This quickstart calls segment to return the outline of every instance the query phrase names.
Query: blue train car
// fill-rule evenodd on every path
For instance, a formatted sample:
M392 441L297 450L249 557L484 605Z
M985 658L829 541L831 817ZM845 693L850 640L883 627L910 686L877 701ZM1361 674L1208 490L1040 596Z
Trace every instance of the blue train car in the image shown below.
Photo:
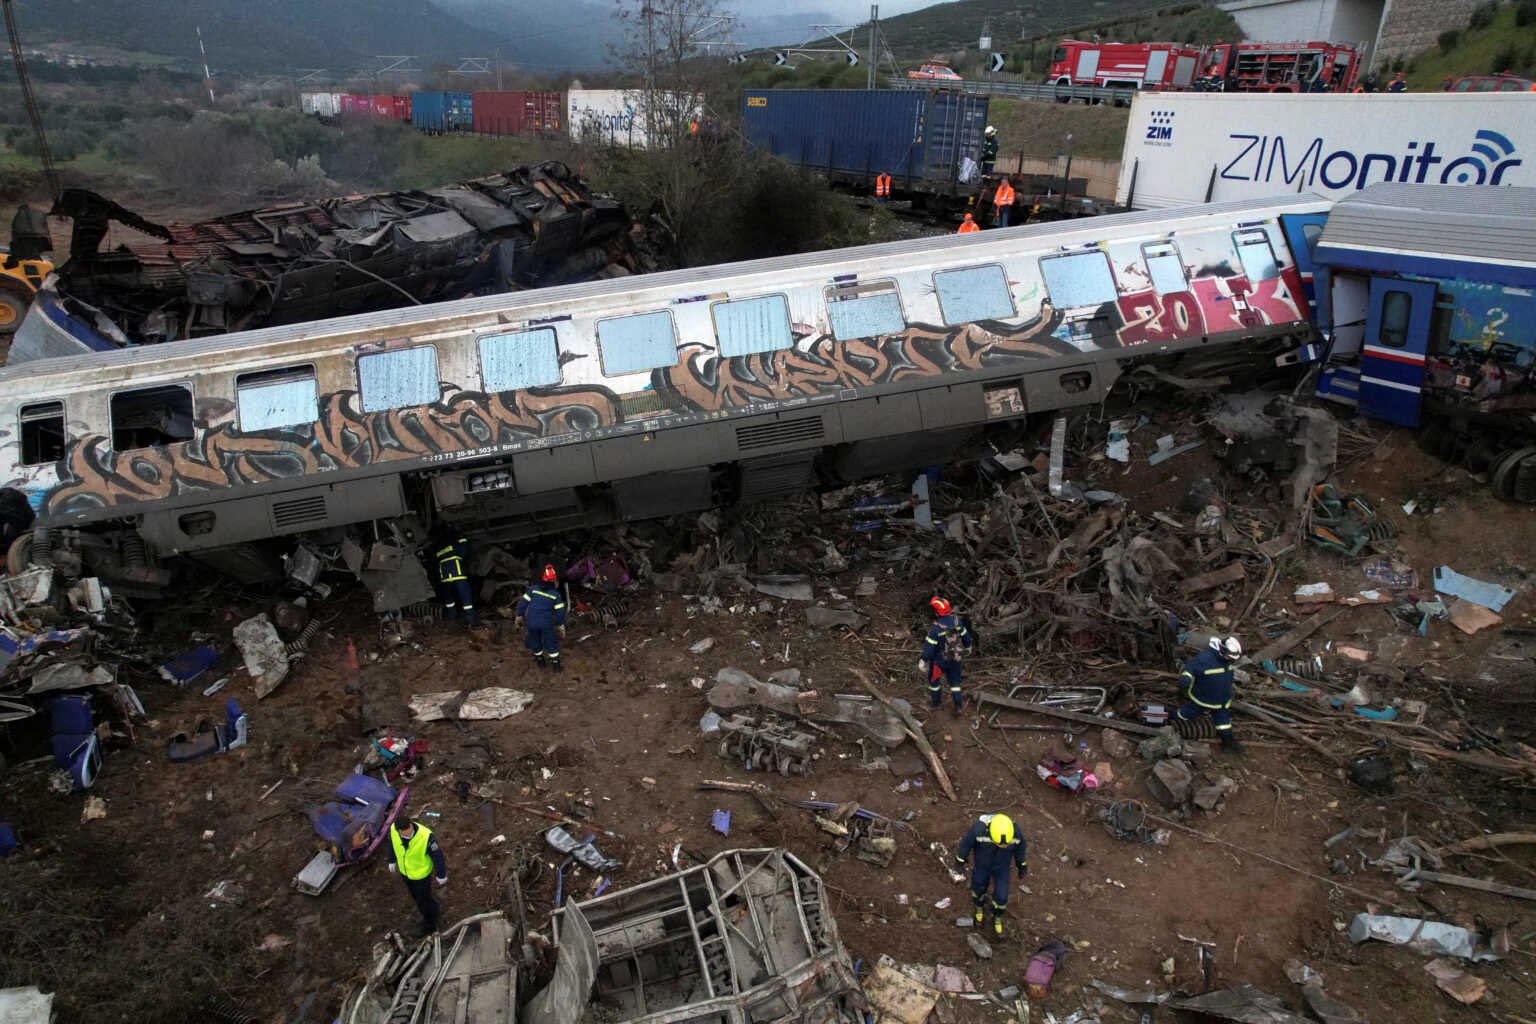
M473 113L472 92L440 92L418 92L412 95L411 118L413 126L422 131L432 133L471 131L473 127Z
M896 191L927 194L974 193L974 184L959 181L965 158L979 162L988 109L988 97L949 90L795 90L750 89L743 96L743 129L749 144L795 164L823 172L830 180L869 188L881 172L891 175Z
M1424 445L1440 455L1489 475L1495 491L1505 497L1536 501L1536 293L1536 188L1379 184L1337 202L1304 239L1314 281L1318 323L1327 340L1327 355L1317 390L1321 396L1356 406L1368 417L1420 429Z

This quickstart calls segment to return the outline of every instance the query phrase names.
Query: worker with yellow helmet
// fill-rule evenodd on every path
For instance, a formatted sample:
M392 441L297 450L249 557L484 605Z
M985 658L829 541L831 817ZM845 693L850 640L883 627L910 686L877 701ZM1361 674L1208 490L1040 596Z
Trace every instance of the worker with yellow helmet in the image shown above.
M1008 900L1012 868L1016 866L1021 877L1027 873L1026 842L1016 831L1010 816L998 813L982 815L970 828L958 846L956 858L961 869L975 854L970 886L974 907L974 921L979 928L984 922L987 890L990 883L992 891L993 937L1000 939L1004 936L1003 920Z

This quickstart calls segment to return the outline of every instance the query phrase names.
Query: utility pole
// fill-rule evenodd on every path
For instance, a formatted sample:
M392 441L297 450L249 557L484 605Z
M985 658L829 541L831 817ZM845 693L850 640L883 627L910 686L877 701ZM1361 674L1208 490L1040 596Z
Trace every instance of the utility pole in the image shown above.
M877 42L878 32L878 4L871 4L869 43L869 55L867 67L867 88L871 90L875 88L876 69L878 62Z
M200 26L196 26L196 33L205 74L205 84L211 106L215 103L215 98L212 80L203 39L201 35Z
M654 116L656 68L656 53L653 22L656 11L649 0L642 0L641 15L644 20L644 31L646 55L645 94L645 121L647 145L655 145L656 129Z

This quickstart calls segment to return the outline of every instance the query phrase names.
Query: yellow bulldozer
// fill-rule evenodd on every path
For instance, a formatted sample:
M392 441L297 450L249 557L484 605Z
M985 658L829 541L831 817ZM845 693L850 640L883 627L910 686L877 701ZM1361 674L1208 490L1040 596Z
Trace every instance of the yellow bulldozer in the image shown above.
M4 255L0 267L0 337L9 337L19 328L37 292L53 268L52 262L45 258L20 259L12 256L8 246L0 245L0 255Z

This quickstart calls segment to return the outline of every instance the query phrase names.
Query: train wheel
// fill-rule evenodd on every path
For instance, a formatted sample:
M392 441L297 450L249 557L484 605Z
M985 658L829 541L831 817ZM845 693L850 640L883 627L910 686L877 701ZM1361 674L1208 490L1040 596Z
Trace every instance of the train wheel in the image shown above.
M6 552L6 567L9 575L17 575L26 571L32 567L32 558L35 536L31 530L19 535L9 546Z

